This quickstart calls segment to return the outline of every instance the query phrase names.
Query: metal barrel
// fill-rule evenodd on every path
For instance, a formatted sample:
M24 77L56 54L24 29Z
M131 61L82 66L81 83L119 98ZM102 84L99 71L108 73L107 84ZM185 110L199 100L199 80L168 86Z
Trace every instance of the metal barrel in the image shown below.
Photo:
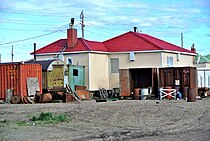
M139 100L140 94L140 88L134 88L134 98L135 100Z
M196 94L195 89L188 89L187 100L187 102L196 102Z
M186 86L182 87L182 93L183 99L186 99L187 98L188 88L189 87L184 87Z

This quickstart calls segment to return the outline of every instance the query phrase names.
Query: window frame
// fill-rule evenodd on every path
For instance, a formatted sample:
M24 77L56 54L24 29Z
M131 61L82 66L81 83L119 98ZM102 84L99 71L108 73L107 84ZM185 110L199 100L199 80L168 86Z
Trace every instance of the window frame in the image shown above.
M173 67L174 62L174 58L171 56L167 56L167 66L169 67Z
M111 74L118 73L119 73L119 58L110 58L110 72ZM113 66L114 65L117 64L117 65L114 69ZM117 60L117 62L114 62L111 60ZM114 64L112 63L116 63Z

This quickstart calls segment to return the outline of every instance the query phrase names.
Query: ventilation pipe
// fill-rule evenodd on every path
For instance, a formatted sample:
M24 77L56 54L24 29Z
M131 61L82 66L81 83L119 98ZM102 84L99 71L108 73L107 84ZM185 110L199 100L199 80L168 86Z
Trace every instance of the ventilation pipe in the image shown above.
M138 32L138 28L136 27L134 27L134 32Z
M196 48L195 50L194 44L192 44L191 49L192 52L196 53Z
M36 43L34 43L34 61L36 61Z

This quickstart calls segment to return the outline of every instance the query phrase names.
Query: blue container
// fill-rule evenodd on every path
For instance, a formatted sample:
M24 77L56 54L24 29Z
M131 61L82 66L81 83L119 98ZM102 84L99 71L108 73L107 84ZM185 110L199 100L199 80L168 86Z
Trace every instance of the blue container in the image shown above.
M176 97L176 99L181 99L182 98L182 94L179 92L177 92Z

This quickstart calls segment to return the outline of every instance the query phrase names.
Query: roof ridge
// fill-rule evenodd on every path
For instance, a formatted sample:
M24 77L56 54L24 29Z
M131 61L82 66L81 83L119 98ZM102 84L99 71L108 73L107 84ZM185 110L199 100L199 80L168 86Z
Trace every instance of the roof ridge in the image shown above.
M129 31L129 32L124 33L114 37L109 39L102 42L104 45L104 43L109 41L120 37L130 33L131 32L133 31Z
M87 42L91 42L100 43L104 43L100 41L96 41L88 40L83 38L79 38L77 39L81 39Z
M81 38L77 38L79 39L83 42L82 43L86 48L87 49L90 51L91 51L91 49L88 44L87 44L85 39Z
M145 38L140 35L144 33L140 33L132 32L131 30L131 34L138 37L142 39L148 43L151 44L156 47L162 50L164 50L164 49L156 44ZM148 36L150 35L146 34L144 34ZM151 35L150 37L152 37ZM153 38L154 38L154 37L153 36Z
M186 51L191 51L187 49L183 47L183 48L177 45L171 43L158 38L152 36L147 34L143 34L145 35L151 37L149 38L153 38L160 41L166 43L164 44L168 44L176 47L182 49ZM154 44L160 48L164 50L165 50L165 49L158 45L150 41L149 40L142 37L143 39L147 40L151 43ZM135 35L140 36L139 34L141 34L139 33ZM141 33L142 34L144 33Z

